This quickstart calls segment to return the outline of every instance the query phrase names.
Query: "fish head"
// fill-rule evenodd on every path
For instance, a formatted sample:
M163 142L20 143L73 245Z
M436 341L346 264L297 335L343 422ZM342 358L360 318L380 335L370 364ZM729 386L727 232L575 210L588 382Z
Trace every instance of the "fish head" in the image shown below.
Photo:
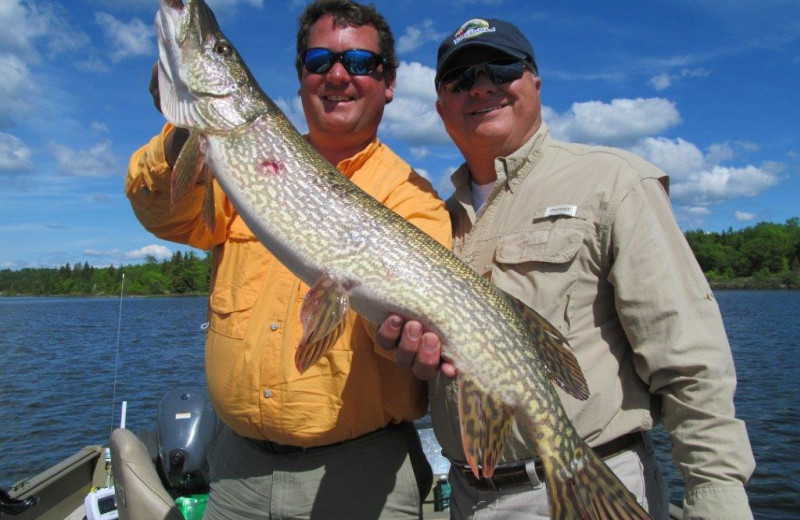
M234 47L221 31L213 13L203 0L187 0L185 4L180 0L161 0L155 23L159 49L158 72L159 91L162 112L168 120L177 126L207 134L228 133L256 118L262 109L257 83Z

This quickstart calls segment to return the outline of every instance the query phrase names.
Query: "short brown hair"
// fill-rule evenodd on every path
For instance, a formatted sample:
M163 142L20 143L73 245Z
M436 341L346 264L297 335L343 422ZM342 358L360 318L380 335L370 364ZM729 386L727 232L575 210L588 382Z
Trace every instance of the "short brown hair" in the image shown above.
M326 15L331 15L337 27L359 27L369 25L374 26L378 33L379 52L385 60L385 73L387 81L393 81L398 64L396 55L394 38L391 30L385 19L372 4L366 5L349 0L318 0L308 5L299 18L299 27L296 46L297 53L296 66L298 77L302 77L303 57L308 47L308 41L311 27L321 18Z

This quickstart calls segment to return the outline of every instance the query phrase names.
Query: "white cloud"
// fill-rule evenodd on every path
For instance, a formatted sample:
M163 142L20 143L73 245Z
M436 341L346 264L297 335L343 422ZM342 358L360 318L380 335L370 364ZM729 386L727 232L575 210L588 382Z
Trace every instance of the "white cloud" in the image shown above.
M22 171L30 169L32 165L31 160L31 151L18 137L6 133L0 132L0 176L8 173L13 174Z
M698 217L707 216L711 214L711 212L708 207L702 206L697 206L693 207L688 207L687 210L691 215Z
M705 155L697 146L680 138L673 140L661 137L649 137L641 140L629 149L663 169L671 178L671 196L676 203L690 205L702 205L730 200L736 197L753 197L778 183L776 172L781 165L765 165L761 167L750 165L739 167L726 166L720 163L736 158L734 151L730 144L712 144Z
M756 214L740 211L736 211L735 213L735 217L738 222L750 222L756 219Z
M432 68L424 66L416 62L409 63L401 61L397 74L398 78L393 102L386 107L381 129L394 137L402 140L411 145L449 145L451 142L436 111L435 106L436 94L432 83L436 73Z
M36 46L41 41L48 55L53 56L71 52L88 44L89 38L84 32L67 24L66 8L57 4L45 4L15 0L3 0L0 4L0 27L4 27L0 34L0 52L9 52L27 61L36 62L40 61L40 51Z
M672 83L672 80L670 75L666 73L662 73L653 77L649 80L648 84L656 90L661 91L666 89L670 87Z
M764 169L751 165L739 168L716 165L710 168L690 174L687 179L672 184L671 192L676 201L685 201L689 200L712 203L725 201L738 197L753 197L776 184L778 180L774 174Z
M100 257L114 261L129 260L143 260L149 256L154 258L159 261L172 258L172 251L164 245L160 245L152 244L133 251L121 251L117 249L106 251L102 251L91 249L87 249L83 251L84 255L90 257Z
M420 147L414 147L410 148L410 152L414 159L420 160L425 158L431 155L430 149L424 145Z
M0 33L0 50L20 55L28 59L38 59L38 54L33 43L34 39L46 33L47 20L34 11L36 5L23 5L17 0L4 0L0 5L0 25L3 29Z
M674 84L682 80L688 78L707 77L711 74L707 70L700 68L696 69L682 69L680 72L671 74L667 73L662 73L652 77L647 83L656 91L662 91L668 89Z
M679 203L693 204L718 202L738 197L752 197L777 184L778 180L776 173L782 165L778 164L759 167L749 165L742 167L729 167L721 163L735 159L737 154L732 143L717 143L710 145L705 155L694 145L679 138L673 140L660 138L645 138L630 149L665 170L672 178L671 196Z
M99 12L94 15L96 23L101 26L106 40L110 46L109 52L112 62L118 62L128 57L144 55L155 55L155 46L152 40L154 35L152 27L136 18L126 24L108 13Z
M706 159L702 151L693 144L679 138L673 140L661 137L649 137L639 141L629 150L639 155L663 169L673 178L673 182L677 179L685 179L695 172L700 171L705 167Z
M32 107L37 94L40 90L33 79L27 65L19 58L10 54L0 54L0 70L3 76L0 86L0 128L10 126L12 121L21 116L25 115Z
M680 123L681 118L674 102L661 98L614 99L609 103L594 101L573 103L570 110L563 114L558 114L548 107L543 108L543 116L555 136L566 141L622 146L632 143L641 138L657 134Z
M71 176L84 177L106 177L118 171L117 160L112 151L110 141L105 140L99 142L87 150L74 150L62 145L56 144L51 145L51 150L57 161L61 171Z
M397 53L403 53L412 51L417 49L426 43L432 41L438 43L446 34L435 31L434 23L431 19L427 18L420 23L406 27L405 33L397 39L397 44L396 49Z
M172 252L167 246L153 244L146 246L134 251L127 252L123 255L127 259L143 259L148 256L152 256L158 260L163 260L171 258Z

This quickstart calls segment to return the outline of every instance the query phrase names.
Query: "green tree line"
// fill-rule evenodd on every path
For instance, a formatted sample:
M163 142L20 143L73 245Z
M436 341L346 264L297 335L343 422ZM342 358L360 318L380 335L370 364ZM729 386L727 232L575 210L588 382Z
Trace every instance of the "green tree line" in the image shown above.
M736 231L730 230L719 233L699 230L686 232L686 237L704 273L712 284L718 286L727 286L738 280L750 286L800 288L800 218L794 217L782 224L764 222Z
M18 270L0 270L0 294L5 296L28 295L114 296L119 294L122 274L126 274L124 292L128 295L182 295L207 294L209 287L210 265L210 255L205 253L202 257L191 251L184 253L178 251L170 259L159 262L152 256L147 257L145 263L117 267L113 266L98 268L85 263L71 266L67 264L57 268L26 268Z
M143 264L100 268L85 263L52 268L27 268L18 270L0 269L0 294L7 296L20 295L45 295L112 296L119 293L121 274L125 274L125 293L132 295L182 295L207 294L209 288L210 266L210 254L200 256L192 252L175 252L170 259L159 262L150 256ZM763 222L754 226L735 231L731 229L720 233L699 230L687 231L685 235L703 271L714 287L800 288L800 218L794 217L781 224Z

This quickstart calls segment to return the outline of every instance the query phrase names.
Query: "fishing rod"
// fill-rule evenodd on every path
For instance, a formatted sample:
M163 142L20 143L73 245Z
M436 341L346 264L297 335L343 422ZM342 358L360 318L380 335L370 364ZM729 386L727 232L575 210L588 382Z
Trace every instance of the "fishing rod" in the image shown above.
M125 279L125 274L122 273L119 302L118 321L117 333L116 350L114 368L114 377L112 393L111 416L111 432L114 428L115 410L115 404L117 381L118 374L121 330L122 312L124 291ZM123 400L122 405L120 423L120 427L124 428L126 419L126 408L127 402Z

